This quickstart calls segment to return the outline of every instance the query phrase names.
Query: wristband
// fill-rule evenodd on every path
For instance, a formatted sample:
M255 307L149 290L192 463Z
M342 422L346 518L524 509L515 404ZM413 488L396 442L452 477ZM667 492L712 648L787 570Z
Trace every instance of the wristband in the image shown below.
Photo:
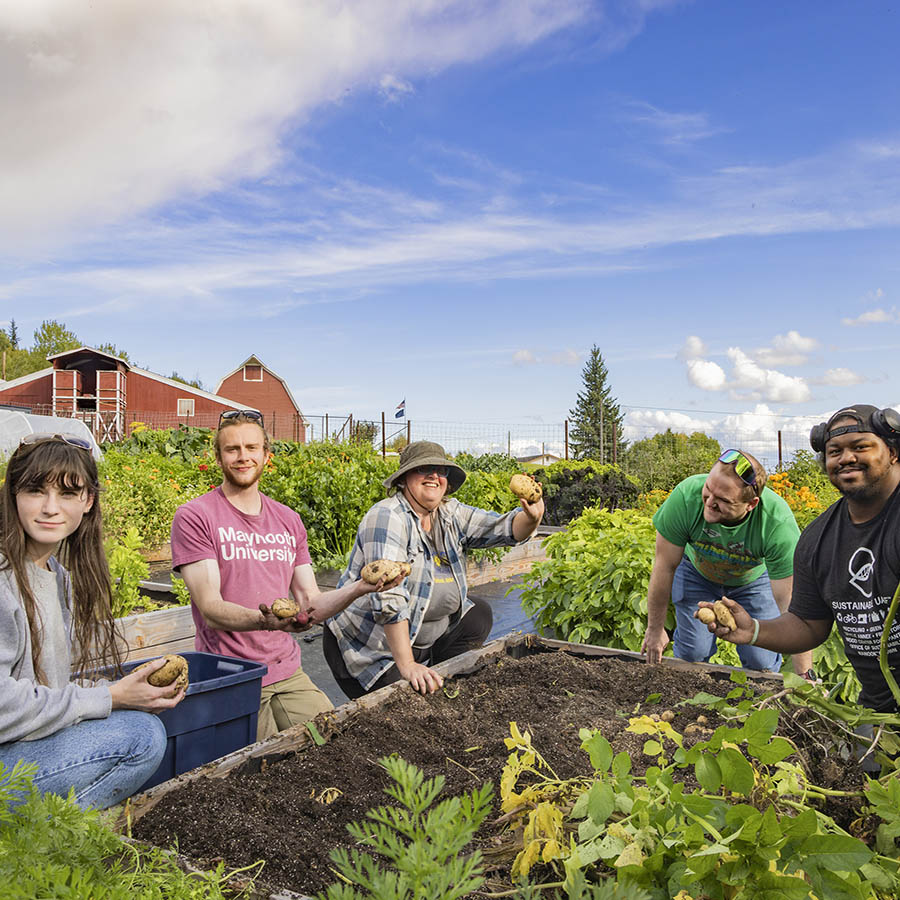
M753 619L753 623L754 627L753 634L749 642L749 645L755 645L758 637L759 631L760 623L758 619Z

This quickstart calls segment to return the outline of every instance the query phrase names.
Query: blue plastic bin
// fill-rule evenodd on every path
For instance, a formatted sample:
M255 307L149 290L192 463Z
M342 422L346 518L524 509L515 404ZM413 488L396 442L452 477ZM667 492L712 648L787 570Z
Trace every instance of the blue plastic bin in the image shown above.
M166 752L157 770L141 787L141 791L255 742L262 680L267 670L266 665L242 659L197 651L180 653L188 662L190 683L184 699L174 708L158 714L166 729L168 738ZM126 672L140 664L142 660L123 666Z

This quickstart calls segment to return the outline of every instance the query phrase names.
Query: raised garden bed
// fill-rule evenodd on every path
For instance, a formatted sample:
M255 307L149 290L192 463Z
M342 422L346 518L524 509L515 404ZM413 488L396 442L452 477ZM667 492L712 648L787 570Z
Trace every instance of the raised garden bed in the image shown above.
M367 810L385 803L386 774L376 760L393 753L421 768L427 776L445 776L445 796L460 795L490 781L495 787L495 811L482 826L475 841L488 859L489 889L510 889L510 866L522 844L522 830L509 830L510 819L499 814L499 784L509 753L510 721L527 732L559 780L590 777L593 769L581 744L580 729L598 729L616 752L626 753L636 779L660 760L646 754L648 734L628 730L630 718L673 711L672 727L684 738L684 747L705 739L724 721L713 709L681 702L702 692L715 697L781 688L777 676L752 676L736 687L727 668L665 660L663 666L648 667L636 654L521 636L505 638L444 664L445 688L428 698L416 694L405 684L395 685L317 718L316 727L328 742L316 747L305 727L296 727L150 790L132 801L130 811L134 837L164 846L177 842L180 852L203 866L223 859L228 866L244 866L265 858L263 893L312 895L337 879L327 855L332 848L352 844L344 826L364 819ZM855 762L844 763L813 735L803 716L782 716L776 734L785 736L798 748L793 760L801 762L813 783L847 791L863 782ZM822 807L842 828L859 818L856 810L835 799ZM558 881L560 871L540 863L531 872L532 877ZM681 770L686 790L697 788L692 766ZM747 801L764 810L773 799L761 794Z

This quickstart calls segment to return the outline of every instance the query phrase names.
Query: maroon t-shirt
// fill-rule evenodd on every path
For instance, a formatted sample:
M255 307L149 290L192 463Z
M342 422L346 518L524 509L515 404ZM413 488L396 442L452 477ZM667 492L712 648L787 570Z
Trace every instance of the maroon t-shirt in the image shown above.
M276 598L288 596L295 567L311 563L305 526L295 511L261 494L262 506L259 515L248 515L235 508L219 487L177 508L173 522L171 537L173 568L208 559L215 560L220 571L221 593L224 600L255 610L263 603L270 605ZM195 646L197 650L242 658L266 664L269 669L262 682L264 686L289 677L300 666L300 647L290 634L283 632L261 631L234 632L211 629L193 603L192 613L196 628Z

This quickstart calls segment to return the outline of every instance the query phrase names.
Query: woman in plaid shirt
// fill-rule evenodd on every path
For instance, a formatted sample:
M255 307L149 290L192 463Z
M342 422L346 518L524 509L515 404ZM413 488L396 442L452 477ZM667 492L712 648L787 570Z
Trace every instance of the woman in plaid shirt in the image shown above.
M492 627L492 611L485 601L468 597L465 576L465 553L470 549L513 545L527 540L538 527L544 512L543 498L533 503L521 500L519 507L503 515L470 506L448 497L463 484L467 473L447 458L444 449L436 443L422 441L409 444L400 455L400 466L384 483L390 495L369 510L361 522L347 568L337 586L358 579L364 564L381 558L410 563L412 573L396 588L363 596L325 624L323 643L324 655L340 688L352 699L403 678L422 694L435 692L444 681L430 666L482 645Z

